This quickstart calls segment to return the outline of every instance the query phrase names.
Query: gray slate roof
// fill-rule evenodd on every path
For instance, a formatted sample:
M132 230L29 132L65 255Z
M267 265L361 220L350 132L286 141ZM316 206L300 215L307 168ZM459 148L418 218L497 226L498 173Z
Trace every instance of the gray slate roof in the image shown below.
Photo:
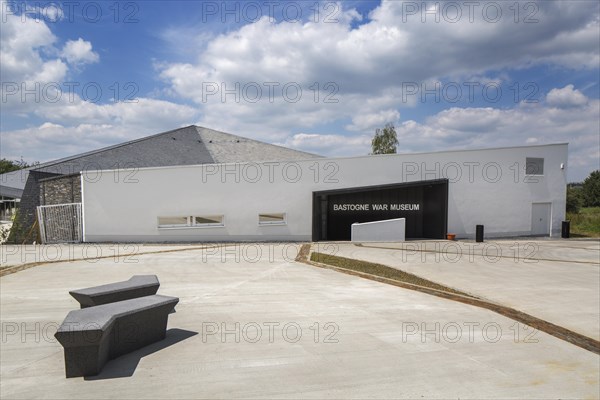
M216 163L245 162L278 161L284 161L301 160L322 157L317 155L270 144L226 133L202 127L195 127L201 139Z
M20 197L30 170L41 171L66 175L88 170L153 167L238 162L285 161L316 158L320 156L254 140L202 127L192 125L88 152L45 163L26 169L0 175L0 196Z

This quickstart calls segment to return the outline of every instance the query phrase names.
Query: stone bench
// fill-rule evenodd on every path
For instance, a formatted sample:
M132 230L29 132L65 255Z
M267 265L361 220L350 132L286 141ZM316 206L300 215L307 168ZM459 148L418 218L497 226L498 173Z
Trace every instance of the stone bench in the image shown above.
M168 316L178 302L178 298L159 295L152 295L83 309L70 311L54 336L64 348L66 378L73 377L97 375L107 361L128 353L165 338Z
M118 282L94 287L70 291L70 295L78 301L82 309L89 307L111 303L156 294L160 285L156 275L136 275L126 281Z

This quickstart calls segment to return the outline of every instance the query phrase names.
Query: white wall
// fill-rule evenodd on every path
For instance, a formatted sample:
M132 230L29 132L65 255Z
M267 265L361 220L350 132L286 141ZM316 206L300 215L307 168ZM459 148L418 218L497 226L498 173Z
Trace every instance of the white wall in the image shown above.
M474 236L476 224L484 224L486 237L531 234L531 203L548 202L552 204L552 235L560 235L560 222L565 218L567 144L549 145L482 150L310 160L293 162L274 162L150 168L136 170L90 171L83 174L83 191L85 240L90 242L101 241L210 241L239 240L310 240L312 235L312 192L316 191L446 178L450 179L448 206L448 232L457 234L457 238ZM170 229L157 229L157 216L216 215L225 214L225 227ZM287 226L258 226L258 213L286 212ZM543 176L525 177L525 157L545 158Z

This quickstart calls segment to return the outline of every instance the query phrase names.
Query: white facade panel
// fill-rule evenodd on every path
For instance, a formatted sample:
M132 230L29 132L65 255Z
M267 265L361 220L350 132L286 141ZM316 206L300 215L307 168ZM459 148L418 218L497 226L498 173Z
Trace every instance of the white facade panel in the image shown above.
M457 238L474 237L476 224L484 224L486 237L532 235L532 203L549 203L551 207L550 224L552 235L559 235L561 222L565 217L567 144L416 154L389 155L282 162L249 163L150 168L136 170L90 171L84 173L82 189L86 241L158 241L312 240L312 192L319 191L448 178L449 182L448 203L448 232L457 234ZM223 226L158 227L158 217L186 217L223 215ZM543 175L526 175L526 158L544 158ZM258 214L285 213L285 224L259 225Z
M392 242L405 241L405 228L406 218L397 218L394 219L361 223L355 223L351 225L351 242Z

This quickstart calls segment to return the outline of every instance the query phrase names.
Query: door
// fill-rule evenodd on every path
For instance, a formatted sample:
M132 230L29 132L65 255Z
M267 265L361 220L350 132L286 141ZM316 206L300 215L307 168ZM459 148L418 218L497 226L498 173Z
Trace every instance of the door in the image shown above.
M531 235L550 235L550 227L551 207L551 203L532 203L532 210Z

